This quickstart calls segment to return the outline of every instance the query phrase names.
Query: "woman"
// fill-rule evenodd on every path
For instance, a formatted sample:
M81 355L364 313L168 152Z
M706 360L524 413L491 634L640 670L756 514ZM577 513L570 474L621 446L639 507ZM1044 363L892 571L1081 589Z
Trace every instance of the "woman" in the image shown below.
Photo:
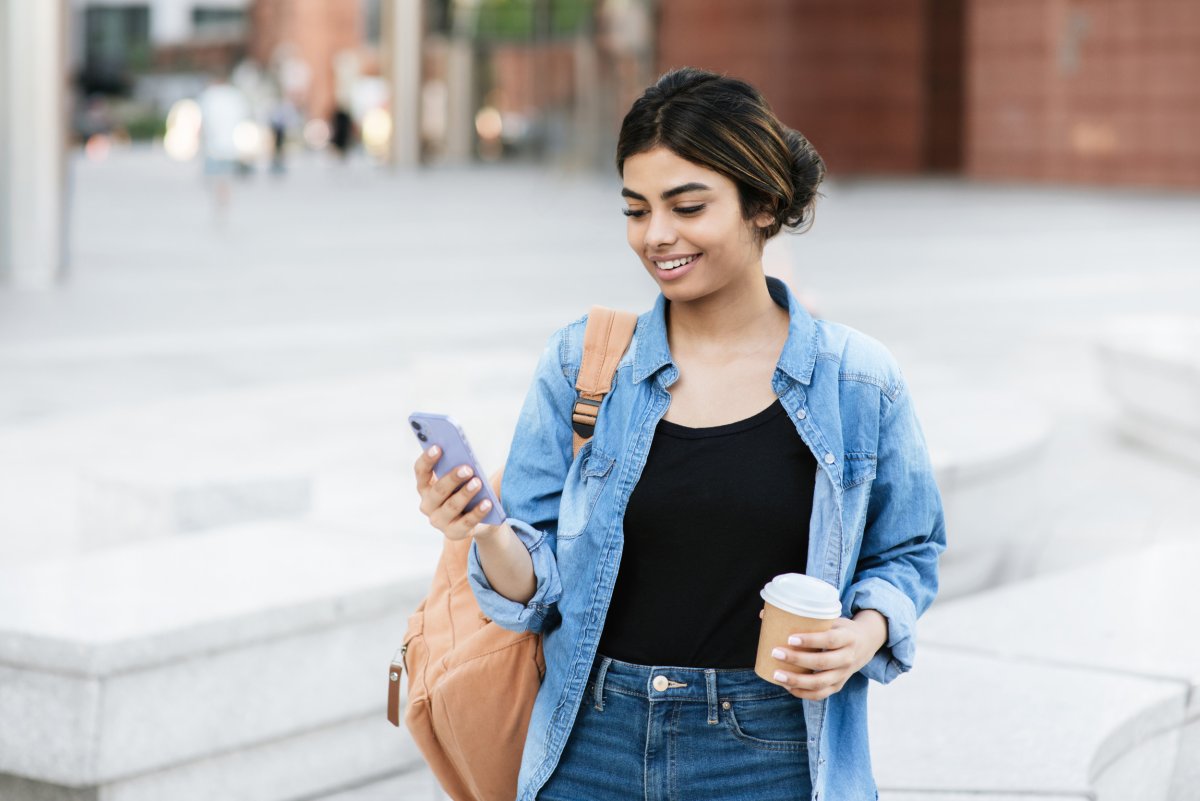
M812 318L783 283L763 275L762 244L781 230L806 226L825 167L805 137L781 125L754 88L732 78L688 68L667 73L634 104L622 126L617 154L630 246L661 292L653 309L642 315L599 414L594 436L573 459L571 420L586 317L551 336L522 410L502 481L507 521L498 527L479 523L486 506L461 514L479 486L452 472L433 482L434 452L415 464L423 510L448 538L475 537L468 564L472 587L483 611L506 628L543 632L547 671L532 715L519 778L519 801L606 801L610 799L803 799L845 801L877 798L867 743L867 679L887 683L912 666L914 624L936 595L938 556L946 545L941 504L921 430L901 372L884 346L847 326ZM772 576L803 571L839 588L843 614L831 631L782 642L776 656L795 668L767 681L753 673L762 601L757 593Z

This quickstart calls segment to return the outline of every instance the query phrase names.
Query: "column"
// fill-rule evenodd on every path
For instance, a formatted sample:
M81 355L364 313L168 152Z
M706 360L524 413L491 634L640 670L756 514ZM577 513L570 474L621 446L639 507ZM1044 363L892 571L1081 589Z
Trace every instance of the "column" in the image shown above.
M0 281L17 287L40 288L53 286L64 274L66 256L64 218L65 188L66 104L65 0L0 0Z
M386 47L385 68L391 91L392 131L390 150L390 163L392 167L411 168L419 166L421 137L420 124L420 108L422 81L422 45L424 26L421 12L422 0L389 0L384 5L383 24L385 28L382 37Z

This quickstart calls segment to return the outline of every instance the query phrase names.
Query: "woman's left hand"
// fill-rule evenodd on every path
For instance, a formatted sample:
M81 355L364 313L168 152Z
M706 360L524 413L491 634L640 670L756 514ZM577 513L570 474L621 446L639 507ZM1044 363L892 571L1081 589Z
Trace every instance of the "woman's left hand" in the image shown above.
M820 700L839 692L849 678L871 660L887 640L887 619L874 609L862 609L851 619L842 617L834 621L831 629L827 632L794 634L789 640L800 637L799 648L784 644L774 655L782 661L817 672L803 673L780 670L775 677L795 697L810 700ZM811 651L806 649L823 649L818 651Z

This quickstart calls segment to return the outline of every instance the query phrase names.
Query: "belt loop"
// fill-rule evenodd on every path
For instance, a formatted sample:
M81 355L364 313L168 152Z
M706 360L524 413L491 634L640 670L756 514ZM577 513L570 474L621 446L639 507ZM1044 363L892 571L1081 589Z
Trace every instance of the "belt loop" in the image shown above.
M607 671L613 660L607 657L603 657L594 684L595 711L603 712L603 689Z
M718 713L718 701L717 680L716 671L713 669L706 669L705 673L708 707L708 724L715 724L719 722Z

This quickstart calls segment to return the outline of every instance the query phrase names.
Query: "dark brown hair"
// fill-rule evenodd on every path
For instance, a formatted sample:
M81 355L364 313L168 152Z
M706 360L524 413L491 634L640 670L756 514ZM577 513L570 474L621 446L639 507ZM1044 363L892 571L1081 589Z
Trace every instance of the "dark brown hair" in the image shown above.
M802 231L810 225L818 187L825 175L824 162L803 134L781 124L757 89L741 80L688 66L665 73L635 101L623 121L617 146L616 167L621 175L627 158L662 145L680 157L729 177L738 186L742 217L748 221L764 211L772 215L773 223L757 231L764 241L785 228Z

